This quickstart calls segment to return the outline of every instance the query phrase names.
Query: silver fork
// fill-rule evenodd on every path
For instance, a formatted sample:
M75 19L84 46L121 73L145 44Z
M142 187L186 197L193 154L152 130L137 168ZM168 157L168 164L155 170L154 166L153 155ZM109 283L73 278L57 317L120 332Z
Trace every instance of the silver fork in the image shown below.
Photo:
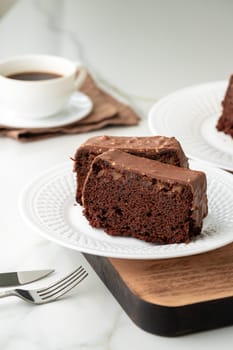
M66 276L55 283L45 288L39 289L30 290L24 289L14 289L0 292L0 298L11 296L16 296L28 302L35 304L42 304L50 302L55 300L65 294L77 285L86 278L88 274L84 268L81 266L75 270L71 273Z

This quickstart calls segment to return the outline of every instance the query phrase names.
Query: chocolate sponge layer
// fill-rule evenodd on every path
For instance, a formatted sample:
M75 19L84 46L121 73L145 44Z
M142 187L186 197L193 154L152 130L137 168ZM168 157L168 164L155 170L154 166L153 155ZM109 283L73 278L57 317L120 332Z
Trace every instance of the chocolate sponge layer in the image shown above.
M233 74L230 78L230 79L226 93L223 101L222 104L223 109L222 114L219 119L216 127L219 131L223 131L224 133L230 135L233 139Z
M110 150L96 157L92 164L84 185L83 196L84 214L93 227L102 228L110 235L135 237L146 241L165 244L172 243L189 242L191 238L201 232L203 218L207 215L206 177L204 173L163 163L129 154L118 150Z

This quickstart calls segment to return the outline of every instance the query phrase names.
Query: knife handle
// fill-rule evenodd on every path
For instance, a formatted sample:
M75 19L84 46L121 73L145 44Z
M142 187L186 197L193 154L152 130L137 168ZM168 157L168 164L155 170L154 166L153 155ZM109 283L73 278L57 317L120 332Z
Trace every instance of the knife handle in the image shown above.
M2 298L10 296L15 296L16 295L15 290L7 290L5 291L1 291L0 294L0 298Z

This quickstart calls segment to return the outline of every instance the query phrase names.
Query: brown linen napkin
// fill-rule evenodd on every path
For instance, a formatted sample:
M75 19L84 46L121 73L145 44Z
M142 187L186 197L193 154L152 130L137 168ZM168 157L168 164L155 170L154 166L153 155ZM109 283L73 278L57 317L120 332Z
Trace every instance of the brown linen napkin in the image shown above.
M132 108L127 105L120 102L108 94L98 87L90 75L89 73L84 84L80 90L92 99L94 107L90 114L84 118L76 122L64 126L48 128L16 128L0 125L0 136L6 136L24 142L38 140L50 137L68 134L75 134L87 132L100 129L106 126L113 125L127 125L129 126L138 124L140 118L134 111Z

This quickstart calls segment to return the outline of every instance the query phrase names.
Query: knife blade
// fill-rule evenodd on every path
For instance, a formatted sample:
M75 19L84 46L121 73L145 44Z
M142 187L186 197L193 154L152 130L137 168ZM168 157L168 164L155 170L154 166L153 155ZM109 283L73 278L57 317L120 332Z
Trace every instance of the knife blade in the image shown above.
M40 279L48 275L54 271L53 269L44 269L46 270L22 271L12 272L0 273L0 287L6 287L20 285L26 284Z

